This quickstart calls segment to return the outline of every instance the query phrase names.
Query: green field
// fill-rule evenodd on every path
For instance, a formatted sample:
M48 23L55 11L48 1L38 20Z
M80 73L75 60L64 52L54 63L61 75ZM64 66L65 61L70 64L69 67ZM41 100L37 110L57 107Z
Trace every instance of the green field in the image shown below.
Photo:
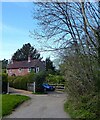
M14 109L15 108L19 105L25 101L31 99L29 97L21 95L2 95L2 116L4 116L10 114L11 114L11 113Z

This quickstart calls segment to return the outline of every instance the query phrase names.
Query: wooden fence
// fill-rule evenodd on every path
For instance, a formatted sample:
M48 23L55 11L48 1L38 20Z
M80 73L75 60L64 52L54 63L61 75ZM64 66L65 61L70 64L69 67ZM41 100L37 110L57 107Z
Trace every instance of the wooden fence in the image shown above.
M65 88L64 84L49 84L53 86L54 86L56 90L64 90Z
M55 87L55 90L64 90L65 89L64 84L49 84ZM31 92L35 91L35 90L34 86L35 88L34 83L28 83L27 86L27 90L29 91L33 91Z

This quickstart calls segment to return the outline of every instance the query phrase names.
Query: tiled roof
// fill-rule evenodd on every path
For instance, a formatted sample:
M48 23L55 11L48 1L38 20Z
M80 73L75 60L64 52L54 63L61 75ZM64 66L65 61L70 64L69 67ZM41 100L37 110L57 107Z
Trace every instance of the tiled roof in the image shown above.
M15 61L12 63L8 64L7 69L13 69L16 68L14 69L23 68L27 68L39 66L44 64L45 66L45 62L43 61L37 60L39 59L36 59L32 60L30 62L26 61Z

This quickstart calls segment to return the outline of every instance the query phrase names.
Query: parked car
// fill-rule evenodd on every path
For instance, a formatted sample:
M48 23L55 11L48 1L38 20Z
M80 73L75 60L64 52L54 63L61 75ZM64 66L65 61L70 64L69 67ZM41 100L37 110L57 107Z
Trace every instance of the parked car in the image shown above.
M46 91L54 91L55 90L55 86L54 88L53 86L46 83L44 83L43 86Z
M44 92L44 87L43 86L41 87L36 87L36 92Z

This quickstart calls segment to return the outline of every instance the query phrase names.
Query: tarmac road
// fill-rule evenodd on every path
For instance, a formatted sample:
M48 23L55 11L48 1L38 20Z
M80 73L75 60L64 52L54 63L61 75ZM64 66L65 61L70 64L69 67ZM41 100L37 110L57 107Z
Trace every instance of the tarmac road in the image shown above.
M24 103L17 108L16 107L15 111L13 111L11 115L5 117L8 118L70 118L69 115L64 112L63 107L64 103L66 99L66 95L63 93L53 92L48 93L50 94L40 95L29 94L27 95L31 97L31 100L28 101Z

